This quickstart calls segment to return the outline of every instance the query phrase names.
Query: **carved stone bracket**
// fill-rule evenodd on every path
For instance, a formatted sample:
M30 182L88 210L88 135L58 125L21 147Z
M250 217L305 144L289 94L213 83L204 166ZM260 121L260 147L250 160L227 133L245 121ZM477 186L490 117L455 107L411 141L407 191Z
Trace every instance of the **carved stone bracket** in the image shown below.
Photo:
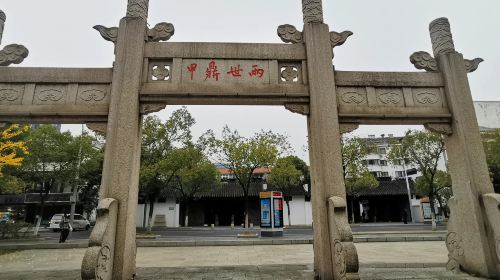
M500 214L500 194L494 193L483 194L482 198L485 210L487 221L491 230L491 238L493 238L489 244L493 244L497 259L497 263L500 263L500 218L499 220ZM500 273L500 267L498 267L498 273Z
M175 29L172 23L161 22L157 24L152 28L148 29L146 38L144 39L148 42L153 42L166 41L170 39L174 35ZM97 30L105 40L115 43L117 42L119 27L106 27L101 25L97 25L92 28Z
M309 105L307 104L303 104L287 103L289 104L285 104L285 108L290 111L294 113L296 113L304 115L309 115Z
M334 279L359 279L358 271L359 269L359 264L357 252L353 242L353 236L350 225L347 220L347 205L345 199L337 196L329 197L328 204L328 218L330 237L330 245L332 248L333 274Z
M441 134L446 135L451 135L453 132L452 128L450 124L442 123L425 123L424 126L426 129L432 132Z
M425 70L429 72L439 72L438 64L435 58L430 54L426 52L422 51L414 52L410 57L410 61L417 69L421 69ZM473 72L477 69L480 63L484 61L482 58L476 58L471 60L465 59L464 60L466 70L468 73Z
M102 136L104 136L106 135L107 127L107 123L103 122L98 122L100 123L86 123L87 128Z
M168 41L174 34L175 30L174 25L170 23L164 22L162 22L157 24L152 28L147 31L148 40L146 41L151 42Z
M24 61L24 59L28 56L29 52L25 46L16 44L11 44L4 47L0 52L0 66L8 66L12 64L19 64ZM0 10L0 44L2 39L4 27L6 19L6 16L4 12Z
M484 61L482 58L476 58L471 60L465 59L464 59L466 71L469 73L474 72L478 67L480 63Z
M118 27L107 27L100 25L95 25L93 28L97 30L105 40L110 41L114 43L116 43L118 35Z
M81 272L81 276L83 280L97 279L108 280L112 279L113 262L116 230L118 206L118 202L114 199L110 198L101 199L97 208L97 217L95 226L89 238L89 246L86 251L82 263Z
M344 31L339 33L334 31L331 31L330 34L330 41L332 48L344 44L348 37L349 37L354 34L350 31Z
M295 26L288 24L284 24L277 27L277 33L281 40L286 43L303 43L303 36L302 32L297 30Z
M438 70L438 66L437 62L434 57L430 54L424 51L417 51L419 52L414 52L410 57L410 61L417 69L421 69L425 70L429 72L437 72Z
M147 103L145 104L141 104L140 107L140 113L143 114L147 114L156 112L160 111L166 107L166 104L160 103Z
M355 130L359 128L359 123L341 123L339 124L340 132L341 134L353 132Z

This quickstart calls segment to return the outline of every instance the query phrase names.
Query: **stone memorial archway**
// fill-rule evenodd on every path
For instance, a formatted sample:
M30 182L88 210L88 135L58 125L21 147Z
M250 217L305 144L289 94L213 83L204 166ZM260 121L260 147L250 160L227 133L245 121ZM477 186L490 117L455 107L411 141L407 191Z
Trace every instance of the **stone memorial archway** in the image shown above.
M114 67L110 69L26 68L0 67L0 123L86 123L92 129L106 132L107 141L97 222L91 235L82 266L82 279L131 279L135 274L136 241L135 218L137 204L141 130L141 116L172 104L241 105L277 105L307 116L311 166L314 233L315 272L319 279L357 279L359 265L351 230L347 220L345 189L341 168L340 134L356 129L359 124L423 124L428 130L444 134L453 183L454 196L450 202L451 214L446 242L449 253L448 269L489 277L500 277L500 196L494 193L489 177L466 73L476 70L481 59L468 60L455 50L448 20L440 17L429 25L434 55L416 51L409 59L418 68L427 72L363 72L334 70L332 49L344 43L352 32L331 32L323 21L322 0L302 0L304 20L303 32L288 24L278 26L278 36L287 44L233 43L165 43L175 32L171 23L161 23L147 29L148 0L128 0L127 14L120 22L119 27L95 27L105 39L114 43L116 56ZM20 45L9 45L0 52L0 66L19 63L28 55L27 49ZM0 34L6 15L0 14Z

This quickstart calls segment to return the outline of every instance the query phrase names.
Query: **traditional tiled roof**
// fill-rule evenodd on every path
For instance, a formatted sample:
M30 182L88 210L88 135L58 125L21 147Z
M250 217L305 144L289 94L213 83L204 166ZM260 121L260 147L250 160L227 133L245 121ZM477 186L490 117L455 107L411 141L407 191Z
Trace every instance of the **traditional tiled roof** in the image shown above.
M231 181L229 182L223 182L218 186L213 187L210 191L206 191L202 193L200 193L199 197L208 198L223 198L240 197L244 197L243 188L235 181ZM267 190L263 190L264 181L252 182L249 188L249 197L258 197L260 192L265 191L279 191L272 185L267 182ZM305 192L303 188L299 186L297 186L291 189L291 195L305 195Z
M371 189L364 189L359 192L359 196L388 196L403 195L407 195L407 189L405 180L397 179L399 180L387 181L379 181L380 185L378 187ZM414 184L413 180L409 180L410 189L412 194L415 194Z

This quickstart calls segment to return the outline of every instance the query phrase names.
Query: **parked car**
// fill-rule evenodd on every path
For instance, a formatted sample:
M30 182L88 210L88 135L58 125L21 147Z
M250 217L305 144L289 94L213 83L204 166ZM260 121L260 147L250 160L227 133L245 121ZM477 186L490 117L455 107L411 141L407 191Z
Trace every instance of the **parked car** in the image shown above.
M74 221L72 225L74 231L75 230L89 230L90 228L90 223L86 218L79 214L74 214ZM56 214L54 215L53 215L49 223L49 229L51 229L55 232L60 230L60 224L63 214ZM67 213L66 218L69 222L70 217L69 213L68 215Z

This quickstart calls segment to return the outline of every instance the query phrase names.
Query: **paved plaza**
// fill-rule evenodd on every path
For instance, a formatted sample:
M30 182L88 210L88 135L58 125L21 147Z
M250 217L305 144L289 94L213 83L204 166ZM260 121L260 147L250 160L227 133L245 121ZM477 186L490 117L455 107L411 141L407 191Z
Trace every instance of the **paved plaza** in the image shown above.
M139 247L137 253L137 279L313 279L313 254L312 245L303 244L301 245L242 246L169 247ZM478 279L459 275L454 275L444 270L444 265L447 260L447 252L444 242L406 242L360 243L356 244L361 265L360 273L363 279ZM79 279L80 268L81 262L85 249L42 249L6 252L0 256L0 279Z

